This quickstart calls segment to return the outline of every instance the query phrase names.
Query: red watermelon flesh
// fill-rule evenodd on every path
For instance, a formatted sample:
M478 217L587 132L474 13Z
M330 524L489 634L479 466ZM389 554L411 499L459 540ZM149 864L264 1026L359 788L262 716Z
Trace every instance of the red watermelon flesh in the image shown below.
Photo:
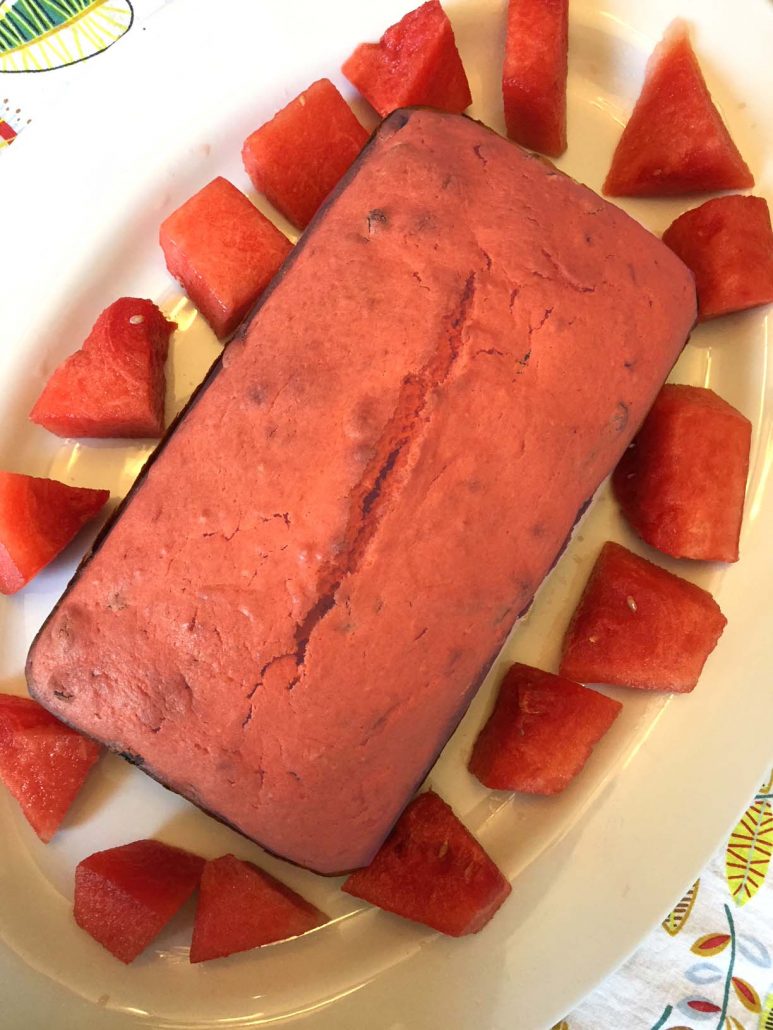
M168 216L160 226L160 242L169 271L178 281L221 341L231 334L260 296L292 248L290 241L228 180L218 176Z
M509 0L502 87L507 135L523 146L554 157L563 153L566 148L566 91L568 48L568 0Z
M612 477L613 489L628 521L647 543L676 558L737 562L751 439L751 422L711 390L692 386L668 384L661 391L635 439L622 458Z
M33 700L14 696L0 696L0 777L19 804L24 815L42 841L48 843L59 828L92 767L103 753L101 746L64 725Z
M68 357L53 373L32 410L29 419L59 436L72 437L124 438L157 437L164 432L165 364L170 336L176 325L165 318L152 301L133 298L120 298L102 312L80 350Z
M344 891L390 912L426 925L445 934L456 937L477 932L489 921L511 891L510 884L474 837L457 818L450 807L435 792L429 791L415 798L407 807L370 865L351 874L342 886Z
M649 61L642 90L617 146L603 189L604 193L613 196L660 196L752 187L755 181L732 140L711 98L689 39L686 25L678 20L671 25Z
M97 514L109 498L109 491L75 487L53 480L0 471L0 592L8 595L17 591L50 562L67 546L86 522Z
M198 856L154 840L141 840L93 854L76 867L75 884L74 916L77 924L122 962L129 964L148 946L192 894L198 885L205 861Z
M679 216L663 235L663 240L693 272L696 284L699 320L703 321L718 316L773 302L773 233L767 202L761 197L735 195L713 199Z
M343 73L382 117L400 107L427 106L454 113L461 113L471 104L472 99L466 74L457 49L451 24L438 0L430 0L388 29L377 43L360 44L342 67Z
M610 727L622 708L619 702L564 678L516 662L508 671L501 685L494 710L475 743L469 764L470 770L486 787L544 795L554 794L564 789L584 766L593 748Z
M292 224L301 229L305 228L321 204L365 145L368 135L334 85L326 78L314 83L247 138L242 149L243 164L253 183Z
M202 875L189 961L196 963L226 956L297 936L328 922L328 917L293 891L254 865L228 854L206 864Z
M688 692L694 688L707 658L716 645L727 621L708 592L636 555L617 543L607 542L603 547L564 638L559 675L576 681L606 683L642 689Z

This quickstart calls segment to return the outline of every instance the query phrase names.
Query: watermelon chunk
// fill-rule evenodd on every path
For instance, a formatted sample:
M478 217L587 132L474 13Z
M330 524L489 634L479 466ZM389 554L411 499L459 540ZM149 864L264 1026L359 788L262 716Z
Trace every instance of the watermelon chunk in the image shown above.
M77 924L122 962L129 964L150 944L192 894L198 885L204 865L203 859L186 851L152 840L141 840L92 854L77 865L75 877L74 916Z
M346 892L405 918L422 923L445 934L456 937L477 932L489 921L511 891L510 884L476 840L457 818L450 807L435 792L429 791L415 798L407 807L370 865L351 874L341 888Z
M617 543L607 542L603 547L564 638L560 675L577 681L606 683L642 689L688 692L694 688L707 658L716 645L727 621L708 592L636 555Z
M703 320L773 302L773 233L767 201L759 197L734 195L711 200L679 216L663 235L663 240L693 272L696 282L699 321Z
M502 86L507 135L524 147L555 157L563 153L567 146L566 129L566 89L568 58L568 0L509 0Z
M291 250L293 244L227 179L217 177L190 198L165 219L160 228L160 241L169 271L181 284L195 305L220 339L225 339L231 334L257 300Z
M511 666L502 682L492 714L476 740L469 764L470 771L488 788L551 795L563 790L582 769L595 746L610 727L622 708L619 702L564 678L521 664Z
M614 492L628 521L647 543L674 557L731 562L737 561L751 439L751 424L747 418L708 388L668 384L662 390L634 440L612 476Z
M175 323L168 321L151 301L134 298L120 298L102 312L81 348L65 360L53 373L32 410L29 419L58 435L68 437L123 438L158 437L164 432L165 366L170 336L176 327Z
M292 224L301 229L305 228L321 204L360 152L368 139L368 133L359 122L338 90L327 78L314 83L247 138L243 146L242 155L244 166L253 183Z
M189 961L196 963L226 956L297 936L328 922L328 917L293 891L254 865L229 854L206 863L202 874Z
M643 88L616 148L602 192L614 196L659 196L743 188L754 186L753 176L732 140L712 100L690 42L686 25L677 20L669 28L648 62Z
M48 843L59 828L91 769L102 753L102 747L61 723L45 709L31 699L5 695L0 697L0 777L19 804L24 815L42 841Z
M0 593L11 594L20 589L67 546L86 522L93 518L102 508L109 497L109 491L69 486L58 481L9 472L0 471Z
M342 67L343 73L383 118L398 107L427 106L454 113L462 113L472 102L468 80L457 49L451 24L438 0L429 0L387 30L377 44L367 43L358 46Z

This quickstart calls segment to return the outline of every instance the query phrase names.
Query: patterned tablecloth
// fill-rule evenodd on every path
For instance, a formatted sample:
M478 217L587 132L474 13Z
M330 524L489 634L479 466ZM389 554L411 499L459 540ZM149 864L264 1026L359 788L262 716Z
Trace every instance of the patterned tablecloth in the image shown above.
M773 846L773 770L727 841L677 905L628 961L585 999L579 1007L556 1026L562 1030L773 1030L773 871L769 868ZM170 0L17 0L0 0L0 151L13 142L34 123L35 114L74 77L98 74L99 57L130 30L140 31L143 23ZM512 1030L544 1030L516 1026Z
M575 1011L557 1026L562 1030L684 1030L688 1028L712 1030L773 1030L773 870L769 869L773 844L773 770L722 848L659 926L623 966L585 999Z

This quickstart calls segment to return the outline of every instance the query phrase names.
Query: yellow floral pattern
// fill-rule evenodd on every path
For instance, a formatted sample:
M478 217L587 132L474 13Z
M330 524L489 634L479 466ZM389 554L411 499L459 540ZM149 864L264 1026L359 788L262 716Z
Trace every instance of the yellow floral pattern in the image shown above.
M736 904L743 906L757 893L768 875L773 847L773 807L771 803L773 783L773 772L732 832L727 847L725 861L726 878Z

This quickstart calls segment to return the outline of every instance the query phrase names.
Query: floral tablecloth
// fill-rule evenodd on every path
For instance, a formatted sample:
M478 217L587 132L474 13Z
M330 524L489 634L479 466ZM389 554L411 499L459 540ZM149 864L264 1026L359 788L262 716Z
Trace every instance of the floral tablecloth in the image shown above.
M586 998L574 1012L556 1026L563 1030L681 1030L689 1028L712 1030L773 1030L773 871L770 866L773 843L773 770L722 848L659 926L622 967Z
M773 872L770 867L773 844L773 770L729 838L698 879L631 958L556 1026L565 1030L773 1030ZM77 76L94 75L106 51L130 31L142 31L143 23L170 0L7 0L0 0L0 152L34 127L35 114ZM512 1030L540 1030L544 1028L516 1027Z

